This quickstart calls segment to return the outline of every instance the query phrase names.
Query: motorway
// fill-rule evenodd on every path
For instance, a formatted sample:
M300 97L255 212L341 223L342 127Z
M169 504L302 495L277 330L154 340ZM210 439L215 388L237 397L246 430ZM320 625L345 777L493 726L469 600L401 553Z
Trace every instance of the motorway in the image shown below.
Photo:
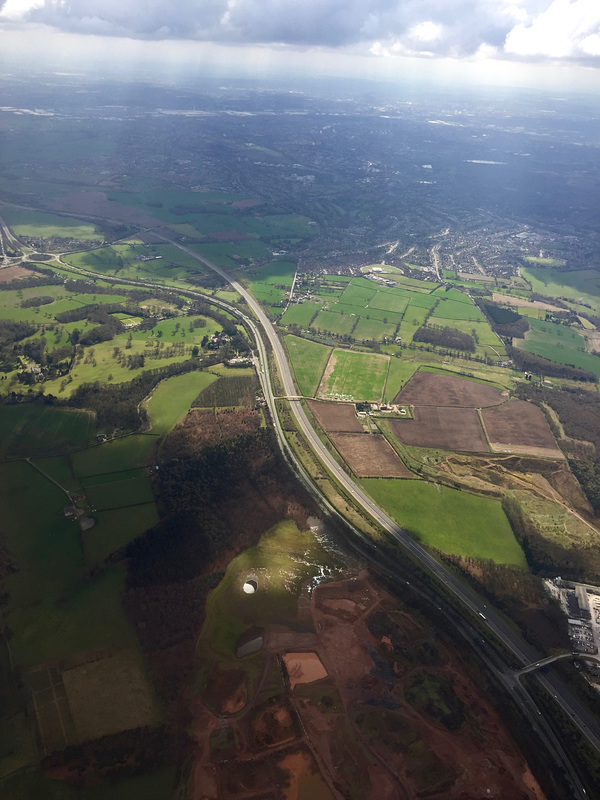
M374 502L350 477L329 452L313 428L300 401L292 399L289 403L293 415L298 426L326 468L353 499L360 506L425 568L447 587L470 611L480 619L507 648L521 661L524 667L539 661L539 653L524 641L503 618L490 608L468 587L421 546ZM284 394L290 397L298 396L285 352L274 326L253 296L239 283L218 266L191 249L165 237L160 237L175 245L216 272L242 296L257 318L270 342L283 386ZM600 727L593 718L562 684L558 679L546 676L539 676L540 681L595 748L600 751Z
M355 502L419 562L426 571L434 575L478 620L479 626L486 626L525 667L540 660L539 654L520 637L500 615L490 608L467 586L423 548L391 518L381 510L359 485L353 481L331 455L313 428L299 399L289 399L290 408L297 425L322 463ZM154 233L156 238L174 245L217 273L242 296L254 314L269 341L283 386L283 394L293 398L297 393L284 349L274 326L253 296L237 281L232 278L220 267L191 249L170 238ZM230 309L243 319L254 335L258 352L258 373L265 397L272 414L276 432L285 454L302 481L313 494L317 489L290 449L279 420L270 378L268 357L261 331L253 320L241 311L224 302L197 291L182 289L185 293ZM594 719L556 676L538 675L538 679L566 714L580 730L594 748L600 751L600 728ZM534 723L536 729L563 765L571 780L575 796L584 800L588 797L555 735L542 718L529 695L526 703L519 700L520 705ZM513 697L528 695L519 684L516 674L508 670L503 672L496 667L495 671ZM164 290L175 288L141 280L119 279L119 282ZM339 518L339 512L319 494L319 502ZM94 273L80 269L74 271L92 277L99 277ZM533 707L538 717L531 713L528 705Z

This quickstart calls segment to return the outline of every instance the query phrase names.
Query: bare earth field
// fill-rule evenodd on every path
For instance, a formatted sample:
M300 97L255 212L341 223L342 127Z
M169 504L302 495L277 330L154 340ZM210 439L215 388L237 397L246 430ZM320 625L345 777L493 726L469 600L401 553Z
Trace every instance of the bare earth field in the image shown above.
M325 800L348 796L360 800L416 800L430 796L446 800L478 800L482 797L545 800L545 796L494 709L469 677L468 669L454 645L439 631L385 592L365 571L352 578L319 584L310 592L309 621L314 633L296 632L297 620L267 626L265 633L271 647L254 657L247 697L240 696L240 681L222 682L219 707L231 709L216 715L198 693L192 701L193 733L196 745L188 779L188 800L235 800L243 797L264 800L297 800L308 796ZM305 592L298 599L298 619L305 604ZM242 676L246 661L239 659L237 671Z
M16 265L0 269L0 283L9 282L13 280L29 277L36 274L32 271L25 268L19 265Z
M458 377L427 372L418 371L392 402L403 405L460 407L467 408L479 408L498 405L506 400L508 394L497 388Z
M343 458L358 477L367 477L408 478L413 477L413 473L407 468L393 449L381 434L359 434L337 433L330 437Z
M414 446L473 452L489 452L488 444L481 425L477 411L473 408L447 407L433 407L425 406L414 409L414 420L391 421L390 424L395 435L403 444Z
M356 416L354 404L344 403L333 403L308 400L309 407L323 429L328 432L348 432L363 433L363 428Z
M551 311L562 311L565 309L560 309L559 307L539 301L528 301L524 299L516 297L500 294L494 292L492 297L494 302L519 307L537 309Z
M562 452L558 449L553 435L543 413L540 408L529 402L513 399L498 408L483 409L482 415L492 450L499 452L514 451L536 455L545 455L555 458L562 458Z

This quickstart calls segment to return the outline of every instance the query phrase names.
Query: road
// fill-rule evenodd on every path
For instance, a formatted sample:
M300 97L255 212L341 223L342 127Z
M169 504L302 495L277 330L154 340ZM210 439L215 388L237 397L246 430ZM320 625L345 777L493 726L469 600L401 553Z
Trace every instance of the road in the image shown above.
M290 408L297 425L322 463L354 500L360 506L428 571L436 577L478 620L479 625L485 625L525 667L540 660L537 652L525 642L500 615L490 608L469 588L425 550L375 503L347 474L333 458L314 430L299 400L290 399ZM254 314L270 343L285 395L292 397L297 396L286 354L275 328L258 303L246 289L221 268L190 248L159 234L153 234L157 239L171 243L217 273L243 297ZM274 395L268 372L268 358L261 331L253 320L239 310L235 309L252 331L258 348L258 374L264 394L272 414L277 435L296 473L311 492L316 491L313 482L291 452L277 414ZM587 711L556 677L542 675L537 678L594 748L600 750L600 727ZM587 796L565 755L560 759L571 778L576 796L584 800ZM544 726L544 740L555 743L554 752L560 757L562 749L551 730L541 716L536 727ZM190 289L184 292L230 309L229 304ZM165 289L164 285L139 280L117 279L122 283ZM515 693L518 680L512 673L505 673L502 682ZM340 517L339 511L321 497L322 504L336 517ZM99 277L94 273L84 270L74 270L83 274ZM529 697L527 702L536 707Z
M331 455L313 428L305 412L300 400L290 400L290 408L298 426L323 464L338 482L369 515L413 556L424 567L446 586L473 614L477 616L510 651L526 666L539 660L539 654L521 638L501 616L484 604L480 598L424 549L374 502L347 474ZM175 245L214 271L230 284L242 296L257 318L270 342L285 394L290 397L297 395L287 357L282 344L272 323L253 296L224 270L193 250L165 237L160 237ZM595 748L600 751L600 728L595 720L555 676L537 676L542 684ZM270 384L266 396L273 398ZM261 355L262 364L267 364Z

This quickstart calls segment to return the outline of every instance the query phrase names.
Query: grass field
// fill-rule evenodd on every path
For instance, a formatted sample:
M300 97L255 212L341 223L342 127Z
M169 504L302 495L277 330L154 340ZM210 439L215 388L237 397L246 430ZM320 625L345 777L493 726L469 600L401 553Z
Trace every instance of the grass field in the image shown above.
M194 399L205 389L217 379L215 375L205 372L194 371L165 380L159 384L146 404L151 419L152 433L160 435L168 433L175 425L189 410Z
M331 353L331 348L302 338L291 336L286 336L285 341L300 393L308 397L313 397L317 390L326 365Z
M64 217L17 208L2 207L2 217L17 236L52 238L65 238L89 241L102 241L104 236L96 231L94 225L86 222Z
M525 557L515 537L499 501L467 494L453 489L420 481L396 479L366 479L361 482L376 502L393 516L396 521L426 544L449 554L478 558L490 559L498 563L512 564L526 568Z
M590 269L565 272L552 268L529 267L522 269L522 276L531 283L533 291L552 297L564 297L576 303L589 305L595 315L600 313L600 272Z
M281 318L280 323L282 325L296 324L305 329L309 327L312 319L320 310L322 306L322 302L313 302L312 301L299 304L294 304L290 305Z
M89 530L82 533L83 550L86 564L92 566L102 561L115 551L132 541L158 522L158 516L154 501L144 504L103 511L93 514L96 518L96 525Z
M580 334L568 327L559 324L537 320L529 318L530 328L524 340L517 340L520 348L561 364L566 364L588 370L600 377L600 358L592 353L585 352L585 340Z
M140 434L125 437L98 445L76 453L73 457L73 468L76 476L83 477L105 473L118 472L142 466L146 460L152 456L158 441L158 437L154 435Z
M350 335L357 320L357 315L353 313L336 313L332 310L322 310L318 315L312 324L312 327L321 332L328 332L338 335Z
M418 367L418 363L401 358L394 357L390 359L387 378L385 386L384 397L384 402L391 402L397 394L410 379Z
M124 646L135 641L133 632L125 618L121 603L125 571L117 567L84 584L81 579L82 554L77 523L65 519L62 510L68 500L60 490L24 461L0 465L0 480L4 489L0 501L6 545L21 569L5 580L9 598L5 619L12 631L11 650L15 664L26 666L63 657L68 654L96 647L113 645Z
M353 398L358 401L366 400L371 401L381 400L388 368L389 357L383 355L353 352L342 350L334 350L326 369L319 391L322 396Z
M93 509L99 511L116 509L129 506L134 506L153 503L154 501L149 479L147 475L142 475L131 477L121 478L119 473L114 473L112 482L87 483L85 489L87 497Z
M564 260L560 259L545 257L538 257L528 256L523 259L528 262L536 265L552 267L559 267L564 266L566 262Z
M65 453L90 444L95 434L95 424L93 416L88 412L34 404L0 405L0 458L13 457L23 457Z
M380 342L386 337L390 338L394 337L397 325L392 322L384 323L380 320L361 317L358 322L352 334L355 340L366 341L375 341Z

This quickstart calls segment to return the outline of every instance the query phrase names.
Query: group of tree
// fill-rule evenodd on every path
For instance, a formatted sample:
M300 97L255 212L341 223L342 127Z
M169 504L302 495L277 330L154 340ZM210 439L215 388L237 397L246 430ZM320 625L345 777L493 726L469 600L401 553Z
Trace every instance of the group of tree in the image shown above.
M473 336L448 326L442 327L435 325L423 325L413 334L413 341L428 343L438 347L442 347L447 349L460 350L466 352L475 352L475 341Z
M499 305L481 300L477 300L476 303L486 317L492 328L497 334L506 339L523 338L530 326L527 318L517 312Z

